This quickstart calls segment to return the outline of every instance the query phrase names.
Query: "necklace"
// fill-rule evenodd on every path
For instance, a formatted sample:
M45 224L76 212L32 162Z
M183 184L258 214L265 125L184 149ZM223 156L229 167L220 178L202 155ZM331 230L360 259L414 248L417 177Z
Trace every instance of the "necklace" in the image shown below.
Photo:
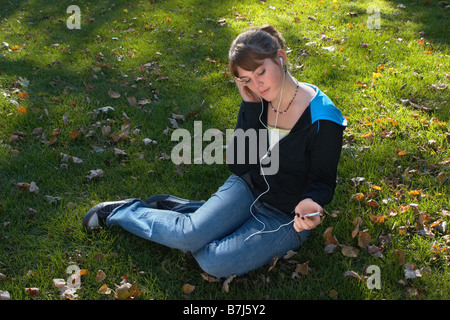
M277 113L282 114L286 113L289 109L297 94L299 87L299 83L297 82L296 90L294 95L290 102L289 103L285 110L281 111L279 111L273 107L271 100L270 103L269 101L271 107L273 111Z

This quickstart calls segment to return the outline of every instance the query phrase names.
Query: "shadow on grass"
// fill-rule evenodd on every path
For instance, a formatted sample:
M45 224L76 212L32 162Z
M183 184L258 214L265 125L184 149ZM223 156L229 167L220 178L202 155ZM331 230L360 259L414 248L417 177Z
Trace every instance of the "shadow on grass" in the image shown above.
M386 0L395 8L399 8L395 11L399 13L396 17L399 27L403 21L413 20L419 25L416 31L418 37L420 37L419 32L423 32L423 37L428 40L434 43L440 43L444 45L449 45L448 30L450 30L450 10L444 10L444 1L435 1L427 0L423 1L405 0L400 2L391 0ZM404 5L404 8L397 7L401 4L400 3Z

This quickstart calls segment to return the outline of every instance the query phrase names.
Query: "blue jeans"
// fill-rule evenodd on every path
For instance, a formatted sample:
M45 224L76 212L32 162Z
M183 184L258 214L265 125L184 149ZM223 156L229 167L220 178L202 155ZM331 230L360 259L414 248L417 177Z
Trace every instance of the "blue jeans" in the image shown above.
M233 274L241 275L271 262L274 256L283 257L287 251L297 249L309 234L307 230L297 233L292 226L293 215L289 215L258 201L249 209L256 199L246 182L233 174L206 202L196 202L176 207L174 211L150 208L146 203L136 199L115 209L107 219L107 226L119 225L130 232L141 237L169 247L192 253L202 269L206 272L218 278L225 278ZM264 232L260 232L265 225ZM280 228L283 223L287 225ZM269 232L278 229L278 231Z

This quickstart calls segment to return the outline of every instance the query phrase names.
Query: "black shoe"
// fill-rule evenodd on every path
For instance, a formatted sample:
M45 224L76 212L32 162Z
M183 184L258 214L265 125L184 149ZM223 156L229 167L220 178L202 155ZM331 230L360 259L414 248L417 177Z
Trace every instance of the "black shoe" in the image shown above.
M187 204L191 202L190 200L184 199L170 195L166 194L159 194L150 197L145 201L149 206L150 207L155 209L172 210L177 206Z
M105 202L98 204L89 210L84 217L82 222L83 226L90 229L94 229L100 227L100 226L104 227L106 224L106 220L113 210L122 205L131 201L132 200L122 200L120 201L115 201Z

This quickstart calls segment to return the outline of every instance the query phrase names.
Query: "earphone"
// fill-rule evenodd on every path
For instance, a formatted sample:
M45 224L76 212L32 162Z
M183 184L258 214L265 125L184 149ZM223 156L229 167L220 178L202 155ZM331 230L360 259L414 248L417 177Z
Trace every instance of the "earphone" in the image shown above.
M283 67L283 59L281 56L279 59L282 67Z

